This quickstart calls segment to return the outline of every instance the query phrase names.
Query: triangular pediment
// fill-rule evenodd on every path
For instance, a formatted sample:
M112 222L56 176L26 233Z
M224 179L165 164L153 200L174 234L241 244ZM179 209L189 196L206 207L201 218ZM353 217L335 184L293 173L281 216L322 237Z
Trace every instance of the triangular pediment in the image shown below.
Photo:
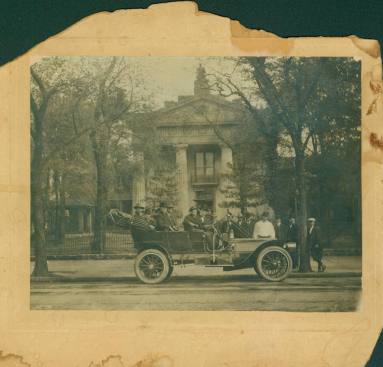
M171 125L200 124L212 124L210 123L220 124L237 123L244 119L245 111L239 102L229 101L226 100L217 96L206 96L196 97L192 96L181 102L175 102L170 106L159 111L157 123L160 125Z

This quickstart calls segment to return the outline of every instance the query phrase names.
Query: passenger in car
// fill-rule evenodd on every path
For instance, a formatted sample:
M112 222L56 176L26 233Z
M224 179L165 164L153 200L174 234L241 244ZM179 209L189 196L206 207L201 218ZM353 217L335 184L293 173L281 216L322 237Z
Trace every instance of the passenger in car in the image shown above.
M146 208L144 214L146 221L147 219L148 224L153 226L155 229L156 222L151 208Z
M269 214L265 211L262 215L261 220L255 223L253 235L253 238L258 239L275 239L275 230L273 225L269 220Z
M160 210L156 218L156 229L159 231L176 231L177 229L173 227L173 224L168 212L168 204L165 202L161 202L160 205Z
M206 211L205 220L205 224L207 225L211 225L209 226L213 225L213 224L215 220L215 216L211 208L207 208Z
M184 230L187 231L200 230L202 229L202 225L201 218L198 214L198 210L197 207L191 207L189 210L189 214L184 218L183 222Z
M176 216L173 210L174 208L175 207L171 204L168 204L168 214L170 219L171 225L172 228L177 231L179 230L177 222Z
M144 210L145 210L144 206L138 204L134 206L134 208L135 212L132 218L131 226L135 228L136 229L143 230L145 231L150 230L150 231L155 229L155 227L148 222L144 214Z
M209 213L207 208L203 207L200 210L200 216L199 214L201 225L201 229L207 230L211 229L213 222L213 218L211 214L211 209Z

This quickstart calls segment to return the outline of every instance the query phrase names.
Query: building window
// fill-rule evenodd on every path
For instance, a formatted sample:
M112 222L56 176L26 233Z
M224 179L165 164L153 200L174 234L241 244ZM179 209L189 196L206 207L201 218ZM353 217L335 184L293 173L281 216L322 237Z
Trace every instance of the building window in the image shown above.
M210 182L214 181L215 173L215 161L214 152L197 152L195 158L195 182Z

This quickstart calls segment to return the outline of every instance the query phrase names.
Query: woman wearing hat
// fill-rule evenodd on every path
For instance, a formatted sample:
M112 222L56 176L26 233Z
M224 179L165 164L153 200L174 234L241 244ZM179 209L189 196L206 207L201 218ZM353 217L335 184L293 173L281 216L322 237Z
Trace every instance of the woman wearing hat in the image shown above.
M311 253L312 259L318 263L318 272L323 272L326 270L326 266L322 263L323 252L321 244L320 236L320 232L318 226L317 227L315 218L309 218L308 220L307 243Z

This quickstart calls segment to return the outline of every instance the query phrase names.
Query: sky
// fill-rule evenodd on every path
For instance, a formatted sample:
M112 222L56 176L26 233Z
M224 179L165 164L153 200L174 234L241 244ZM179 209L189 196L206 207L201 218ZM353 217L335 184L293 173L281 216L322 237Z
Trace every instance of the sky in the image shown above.
M150 95L154 104L158 108L163 107L165 101L176 101L179 95L192 95L194 92L194 83L196 76L196 72L199 64L203 65L208 73L213 71L228 72L232 72L235 64L234 58L216 57L186 57L166 56L162 57L152 56L137 56L135 57L127 56L126 59L139 76L138 80L142 80L144 89L146 89L146 95ZM65 59L70 62L66 72L70 75L77 72L80 74L88 72L96 65L98 65L105 69L110 63L111 58L108 56L104 57L100 56L61 56L54 59ZM53 57L47 57L41 56L32 58L31 64L37 64ZM89 61L93 59L96 63L92 65L82 62L84 59ZM53 77L58 78L62 75L59 68L58 71Z
M196 78L197 69L200 63L204 66L207 73L225 72L231 74L235 68L237 58L221 57L187 57L165 56L161 57L153 56L127 56L123 58L128 61L129 70L125 74L121 74L119 80L119 86L126 89L129 94L133 84L135 92L135 96L142 101L147 101L147 105L155 109L163 108L165 101L177 101L179 96L190 95L194 95L194 82ZM48 79L47 83L53 85L61 78L71 78L76 74L80 77L89 73L95 75L104 69L106 71L111 62L111 56L70 56L46 57L42 56L33 58L30 63L41 66L39 72L46 75Z
M204 66L207 72L217 70L231 72L234 66L233 61L220 58L218 59L210 57L149 57L131 57L127 58L138 64L140 70L144 76L145 84L153 94L154 103L158 107L162 107L165 101L176 101L179 95L192 95L194 92L194 81L196 77L197 68L200 63Z

